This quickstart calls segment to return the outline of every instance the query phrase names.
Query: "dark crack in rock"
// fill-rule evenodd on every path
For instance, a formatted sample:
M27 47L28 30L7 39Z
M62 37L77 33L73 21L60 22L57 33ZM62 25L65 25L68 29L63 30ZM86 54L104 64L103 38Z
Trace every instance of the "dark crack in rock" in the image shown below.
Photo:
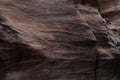
M120 0L62 0L0 0L0 80L120 80L120 23Z

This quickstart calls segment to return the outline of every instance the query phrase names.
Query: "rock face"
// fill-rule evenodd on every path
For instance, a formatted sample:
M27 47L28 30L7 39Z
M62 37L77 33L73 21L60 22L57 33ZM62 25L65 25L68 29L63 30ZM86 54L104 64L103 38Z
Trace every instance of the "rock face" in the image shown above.
M62 0L0 0L0 80L120 80L120 18L120 0Z

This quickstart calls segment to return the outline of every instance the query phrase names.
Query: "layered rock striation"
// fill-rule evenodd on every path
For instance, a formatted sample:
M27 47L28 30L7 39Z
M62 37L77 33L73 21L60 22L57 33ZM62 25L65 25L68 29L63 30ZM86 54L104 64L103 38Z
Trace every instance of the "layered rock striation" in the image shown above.
M119 26L120 26L119 20L120 16L120 0L62 0L0 0L0 80L119 80L120 78L120 58L119 60L120 54L120 30Z

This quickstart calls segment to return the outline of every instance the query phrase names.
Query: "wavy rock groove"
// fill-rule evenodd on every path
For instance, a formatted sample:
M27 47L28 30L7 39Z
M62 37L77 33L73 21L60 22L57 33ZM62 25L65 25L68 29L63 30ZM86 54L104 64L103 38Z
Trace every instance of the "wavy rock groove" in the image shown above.
M120 0L62 0L0 0L0 80L120 80L120 23Z

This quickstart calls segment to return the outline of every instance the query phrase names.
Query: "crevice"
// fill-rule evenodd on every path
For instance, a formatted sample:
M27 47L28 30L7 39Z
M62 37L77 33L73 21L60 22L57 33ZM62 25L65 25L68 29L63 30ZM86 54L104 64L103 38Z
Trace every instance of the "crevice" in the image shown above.
M95 72L94 70L95 74L95 80L98 80L98 73L99 63L100 61L98 53L96 53L96 57L95 66Z

